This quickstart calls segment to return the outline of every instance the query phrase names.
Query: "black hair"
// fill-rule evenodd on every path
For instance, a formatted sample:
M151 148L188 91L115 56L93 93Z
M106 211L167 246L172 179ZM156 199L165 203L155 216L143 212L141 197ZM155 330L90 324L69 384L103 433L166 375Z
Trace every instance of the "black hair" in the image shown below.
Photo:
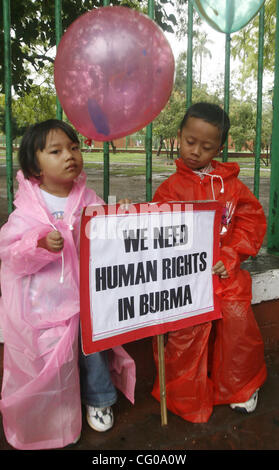
M221 146L225 143L230 126L230 121L227 113L218 105L212 103L204 102L200 102L191 106L187 111L181 123L180 128L181 133L187 121L190 117L198 118L215 126L218 128L221 134Z
M51 130L61 129L74 143L79 143L79 139L76 132L70 125L63 121L56 119L51 119L35 124L29 127L22 138L18 154L18 158L20 166L26 179L33 177L39 177L40 171L36 155L37 151L45 148L47 136Z

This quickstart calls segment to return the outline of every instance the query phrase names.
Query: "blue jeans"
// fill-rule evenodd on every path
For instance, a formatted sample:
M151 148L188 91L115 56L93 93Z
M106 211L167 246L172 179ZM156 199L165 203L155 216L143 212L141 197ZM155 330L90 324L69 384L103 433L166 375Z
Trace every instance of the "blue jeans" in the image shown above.
M81 394L81 399L84 404L99 407L105 407L113 405L117 400L117 392L111 380L109 368L107 351L99 352L86 356L80 351L80 372Z

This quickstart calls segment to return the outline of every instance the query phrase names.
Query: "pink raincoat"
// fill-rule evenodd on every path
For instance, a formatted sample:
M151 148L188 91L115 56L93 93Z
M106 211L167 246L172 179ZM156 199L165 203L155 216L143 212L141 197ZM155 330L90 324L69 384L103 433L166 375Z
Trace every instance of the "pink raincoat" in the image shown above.
M0 306L0 322L4 338L4 371L0 409L2 413L4 430L8 442L17 449L42 449L63 447L73 442L81 433L81 411L78 360L79 302L79 268L78 249L80 216L82 207L92 204L104 203L94 192L85 186L86 177L83 172L77 179L68 198L63 220L56 220L49 212L40 193L38 180L26 180L20 170L17 175L19 186L15 201L16 208L0 231L1 284L2 294ZM117 347L111 362L111 368L115 364L116 373L115 384L133 401L135 378L134 362L122 348ZM54 229L58 230L64 239L64 248L62 252L54 253L37 247L37 241ZM119 377L124 377L124 384Z

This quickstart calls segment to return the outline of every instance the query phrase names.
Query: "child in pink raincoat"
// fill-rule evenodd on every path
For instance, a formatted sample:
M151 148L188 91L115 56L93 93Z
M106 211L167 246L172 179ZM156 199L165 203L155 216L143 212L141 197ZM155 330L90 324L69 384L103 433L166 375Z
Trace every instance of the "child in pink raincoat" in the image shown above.
M78 256L80 216L83 207L92 204L104 204L94 191L87 188L78 138L73 129L63 121L50 120L32 126L23 137L19 154L21 169L17 175L19 185L15 200L15 209L0 232L1 283L2 295L0 306L0 320L4 338L4 372L0 405L6 439L16 449L42 449L63 447L77 440L81 431L81 409L78 358L79 308L79 261ZM107 358L98 353L87 358L82 355L83 369L83 380L86 384L86 393L89 397L93 380L91 375L93 370L96 377L106 375L106 384L97 381L92 397L98 397L98 386L101 397L105 396L105 387L109 389L108 396L111 401L103 406L109 406L115 402L116 395L109 371ZM124 376L124 392L133 401L134 373L134 363L120 346L114 349L113 360L117 372ZM113 424L110 408L103 414L94 408L94 416L90 416L90 406L95 403L88 403L88 419L95 419L106 429ZM114 380L121 389L121 380L118 374Z

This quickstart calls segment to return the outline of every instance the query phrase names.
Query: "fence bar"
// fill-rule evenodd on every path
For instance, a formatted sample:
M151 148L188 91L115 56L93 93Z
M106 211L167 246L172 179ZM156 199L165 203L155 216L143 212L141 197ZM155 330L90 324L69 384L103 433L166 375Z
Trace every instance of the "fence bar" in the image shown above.
M104 142L103 147L103 157L104 161L103 176L103 198L106 203L108 203L110 184L110 159L109 146L109 142Z
M225 72L224 93L224 109L229 115L229 111L230 89L230 47L231 39L230 34L226 33L225 54ZM228 137L225 143L222 159L225 163L228 159Z
M56 43L56 48L57 48L62 36L62 15L61 13L62 9L61 4L61 0L55 0L55 23ZM63 113L61 105L58 99L57 94L56 97L56 118L62 120Z
M145 140L146 154L146 201L151 201L152 199L152 123L150 123L146 128L146 136Z
M5 123L6 145L6 173L7 189L8 211L9 215L13 210L13 201L14 197L13 180L13 152L12 129L12 109L11 86L12 85L11 78L11 70L12 66L11 59L11 48L10 31L11 27L10 4L10 0L3 0L3 16L4 38L4 72L5 94Z
M265 11L264 4L260 11L259 16L259 30L258 53L258 69L257 92L257 106L256 129L255 154L254 177L254 195L259 198L260 172L261 143L262 121L262 98L263 76L263 67L264 45L264 15Z
M279 0L276 0L276 21L275 44L275 66L273 96L273 124L272 131L271 154L271 167L270 190L269 212L268 227L268 239L267 248L269 252L274 254L279 255L279 141L278 137L279 133L279 58Z
M186 109L187 109L191 106L192 102L192 65L193 43L193 6L192 1L188 1L188 18L187 41L187 68L186 91Z
M146 150L146 201L151 201L152 199L152 127L153 127L151 122L146 128L145 148ZM154 0L148 0L148 15L153 21L154 17Z
M103 174L103 198L106 203L108 203L110 187L110 157L109 146L109 142L104 142L103 147L103 159L104 163ZM103 6L109 6L110 2L109 0L103 0Z

